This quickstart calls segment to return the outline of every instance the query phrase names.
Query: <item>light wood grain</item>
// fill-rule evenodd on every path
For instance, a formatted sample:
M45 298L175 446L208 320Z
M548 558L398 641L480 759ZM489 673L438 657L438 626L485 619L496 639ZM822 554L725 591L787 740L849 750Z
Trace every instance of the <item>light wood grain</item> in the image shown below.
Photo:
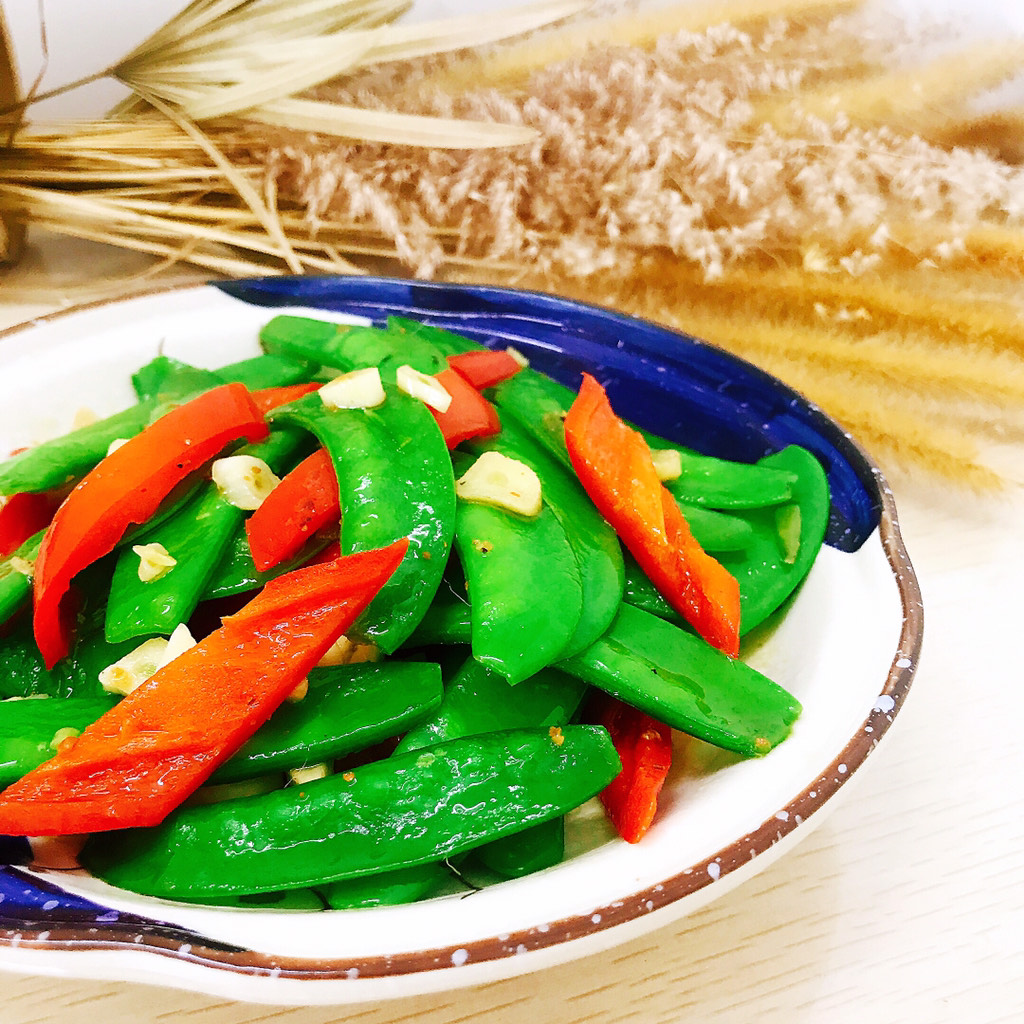
M892 481L906 543L923 585L926 627L924 656L908 700L897 721L821 827L780 862L687 920L603 954L524 978L459 992L354 1008L279 1008L233 1003L171 990L0 974L0 1024L55 1024L59 1022L232 1024L355 1021L365 1024L457 1024L478 1019L513 1024L655 1024L660 1022L886 1024L994 1024L1019 1020L1024 999L1024 804L1017 744L1024 713L1021 649L1024 573L1024 486L984 499L917 479ZM0 290L0 327L21 321L61 302L61 285L69 281L68 252L46 240L19 272L38 285L53 284L52 302L31 306L6 304ZM1005 468L1024 481L1024 444L992 452ZM93 265L109 273L117 259L97 251Z

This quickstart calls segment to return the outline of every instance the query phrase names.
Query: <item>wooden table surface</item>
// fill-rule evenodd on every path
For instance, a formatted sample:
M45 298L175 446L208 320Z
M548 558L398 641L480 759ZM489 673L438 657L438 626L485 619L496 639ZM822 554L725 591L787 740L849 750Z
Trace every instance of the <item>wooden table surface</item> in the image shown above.
M1018 643L1024 606L1024 444L1017 442L991 454L1016 482L999 495L978 496L943 485L890 473L906 544L923 586L926 623L924 653L911 693L896 722L851 786L844 787L831 814L801 845L755 878L670 927L604 953L529 976L472 989L351 1008L279 1008L230 1002L183 992L131 985L0 974L0 1024L47 1024L59 1022L234 1024L259 1021L454 1024L477 1019L513 1024L704 1022L720 1024L806 1024L963 1022L973 1024L1019 1021L1024 1010L1024 804L1016 743L1024 721L1024 677ZM94 276L132 269L131 261L107 250L43 241L0 286L0 328L60 305L85 260ZM4 283L49 289L34 306L4 298Z

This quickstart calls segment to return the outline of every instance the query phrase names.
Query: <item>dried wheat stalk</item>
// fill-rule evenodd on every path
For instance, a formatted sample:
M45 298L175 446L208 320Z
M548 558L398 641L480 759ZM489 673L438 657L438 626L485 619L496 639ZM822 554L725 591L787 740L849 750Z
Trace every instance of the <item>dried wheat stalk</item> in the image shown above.
M140 99L124 106L116 121L16 138L0 163L0 207L69 234L109 241L225 274L366 269L388 259L421 276L518 284L598 300L693 332L744 355L801 389L857 434L890 468L921 466L979 488L998 480L979 457L979 446L1024 431L1024 325L1019 287L1024 268L1024 171L1008 157L1024 148L1021 111L976 115L969 100L1024 64L1015 46L954 47L917 66L907 64L908 41L898 25L860 17L856 0L731 0L725 5L622 14L619 8L531 36L529 43L373 65L349 52L346 76L295 97L272 92L311 81L279 72L259 95L258 125L235 100L246 82L238 50L223 50L214 88L200 89L194 79L213 73L210 54L181 31L157 43L173 56L134 77L135 90L166 116L143 113ZM297 118L301 111L326 108L372 121L410 116L432 124L499 125L533 141L508 148L411 148L374 137L348 143ZM984 149L957 146L966 137L984 142ZM399 40L391 55L414 53Z

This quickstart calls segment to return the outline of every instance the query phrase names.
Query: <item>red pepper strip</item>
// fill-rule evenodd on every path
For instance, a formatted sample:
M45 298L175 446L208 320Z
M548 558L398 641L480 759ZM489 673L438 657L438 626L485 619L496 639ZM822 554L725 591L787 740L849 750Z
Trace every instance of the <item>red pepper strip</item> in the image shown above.
M523 368L507 351L481 350L473 350L446 358L449 367L462 375L477 391L492 387L513 376Z
M340 519L339 487L330 455L322 447L303 461L283 478L246 522L246 531L253 560L257 570L266 571L295 555L317 530Z
M440 428L450 451L460 443L471 438L492 436L500 431L501 425L496 409L467 380L450 367L435 375L435 379L444 387L451 397L451 403L445 412L430 408Z
M36 642L48 669L69 652L71 619L62 601L75 575L113 549L130 525L145 523L175 486L222 450L226 444L243 437L252 442L266 437L267 427L244 385L233 383L213 389L170 411L105 458L78 483L57 511L41 545L34 582L34 630Z
M676 501L659 480L645 439L615 415L601 385L590 374L584 374L582 387L565 420L565 438L571 462L587 493L665 599L713 646L734 657L739 651L740 598L738 582L721 564L704 552L693 536Z
M21 493L5 497L0 496L0 558L5 558L11 554L27 540L49 525L60 502L53 494L46 492L39 493Z
M269 582L256 598L204 640L168 664L79 735L62 743L55 756L0 793L0 835L65 835L158 824L208 778L212 771L239 748L272 714L359 615L398 566L409 544L404 538L387 547L343 557L331 562L296 570Z
M311 382L292 385L287 385L256 390L251 393L255 405L264 415L280 406L290 403L320 388L323 383Z
M609 818L621 837L629 843L637 843L648 830L656 814L659 795L672 764L672 733L669 727L648 715L614 698L608 696L596 720L608 730L623 766L622 771L599 795Z

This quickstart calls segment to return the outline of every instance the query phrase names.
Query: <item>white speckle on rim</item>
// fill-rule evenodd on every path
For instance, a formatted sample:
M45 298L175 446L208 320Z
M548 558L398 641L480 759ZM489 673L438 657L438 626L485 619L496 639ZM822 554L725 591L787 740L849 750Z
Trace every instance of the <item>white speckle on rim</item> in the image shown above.
M895 705L895 699L890 695L886 694L882 694L878 696L872 709L887 714L893 710Z
M602 915L598 913L594 913L591 917L592 923L596 925L600 923L602 919Z
M52 911L58 908L60 904L58 900L48 900L42 904L42 911Z
M809 793L809 797L814 800L817 796L817 792L816 790L812 790Z
M504 942L508 941L510 937L510 933L502 933L498 935L499 941Z
M181 946L178 951L178 956L186 956L190 954L192 949L192 945L186 943Z
M873 733L873 727L871 726L865 726L864 731L866 733Z
M37 934L36 940L40 942L45 942L49 939L50 935L50 931L45 931Z
M547 933L550 928L549 924L545 923L538 926L536 930L542 933Z
M519 944L515 951L516 955L526 954L528 951L527 947L523 944Z
M909 668L913 663L911 658L905 656L900 658L894 663L897 668L904 669Z
M649 912L653 911L654 907L653 901L647 900L644 904L645 910Z
M785 810L780 810L782 811L777 812L775 816L778 820L785 821L789 821L789 812Z
M838 764L837 770L840 775L843 775L847 773L848 769L847 765L844 763Z
M359 967L353 967L346 970L345 974L347 979L354 980L359 977Z
M721 874L721 865L717 862L711 862L707 867L707 872L712 880L718 880Z
M451 962L453 966L458 967L463 966L469 959L469 951L463 947L454 951L451 956Z

